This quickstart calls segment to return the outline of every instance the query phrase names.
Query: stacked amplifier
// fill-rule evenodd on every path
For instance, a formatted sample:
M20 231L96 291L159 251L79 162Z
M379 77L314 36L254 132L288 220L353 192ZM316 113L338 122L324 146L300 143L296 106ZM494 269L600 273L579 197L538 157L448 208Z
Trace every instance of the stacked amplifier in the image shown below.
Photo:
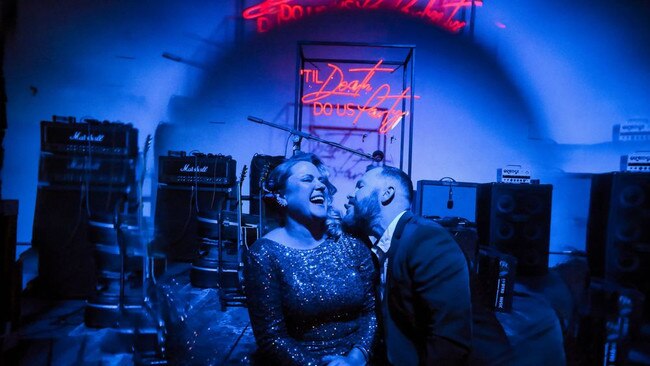
M123 191L135 180L135 161L138 151L137 143L138 131L129 124L103 122L88 120L78 124L71 118L59 123L60 118L56 117L54 122L41 121L41 154L39 166L39 186L45 186L61 188L75 187L81 184L90 185L94 187L104 187L112 190Z
M259 236L257 215L242 215L242 201L241 188L246 172L245 166L239 179L236 174L236 162L230 155L194 153L189 155L183 151L169 151L167 156L160 156L158 162L158 184L155 214L155 236L152 247L155 252L165 256L172 262L191 262L190 280L193 286L201 288L219 288L219 294L222 307L242 304L245 299L242 284L242 259L246 246L252 244Z
M155 236L151 247L155 253L166 256L171 262L190 262L197 258L201 244L214 238L199 232L199 223L216 223L222 210L233 211L237 200L234 189L236 185L236 161L229 156L199 153L188 155L182 151L170 151L167 156L160 156L158 162L158 184L155 213Z
M38 283L44 294L56 298L87 298L96 294L98 276L102 271L96 269L96 259L106 257L101 249L105 247L113 251L115 243L95 242L97 228L114 228L116 214L121 207L123 212L137 209L135 168L138 152L137 141L139 132L130 124L85 120L79 123L72 117L61 118L55 116L52 121L41 121L41 153L39 165L39 180L33 229L32 243L39 253L39 270Z

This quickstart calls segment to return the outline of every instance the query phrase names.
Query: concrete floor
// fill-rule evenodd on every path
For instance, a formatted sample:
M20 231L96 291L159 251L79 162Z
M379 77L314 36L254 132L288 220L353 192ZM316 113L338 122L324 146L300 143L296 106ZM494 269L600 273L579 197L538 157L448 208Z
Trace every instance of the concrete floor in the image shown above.
M146 308L135 312L139 317L125 317L120 326L100 329L86 327L83 316L87 307L85 300L71 300L57 301L45 299L28 284L21 299L21 321L1 339L0 365L22 366L79 365L249 365L251 356L256 348L247 311L243 304L224 307L218 289L203 289L192 286L190 279L190 263L170 264L151 287ZM572 297L557 275L557 270L552 270L548 276L516 284L512 312L496 314L514 350L514 364L564 364L563 333L558 317L572 308L569 301ZM630 349L628 365L650 365L650 324L643 327L644 337ZM33 279L36 273L35 258L23 254L25 281ZM580 352L566 354L567 365L586 365L578 353L596 353L595 349L583 347ZM540 360L561 360L548 363Z
M139 365L163 364L184 365L239 365L247 363L250 355L256 348L246 308L241 306L222 307L218 290L193 288L189 280L190 264L177 264L172 266L159 278L155 287L156 293L150 302L152 310L139 310L143 315L138 322L123 322L121 327L97 329L88 327L84 324L85 300L72 300L56 301L44 299L27 290L21 300L21 323L3 338L0 365L32 366L69 365Z

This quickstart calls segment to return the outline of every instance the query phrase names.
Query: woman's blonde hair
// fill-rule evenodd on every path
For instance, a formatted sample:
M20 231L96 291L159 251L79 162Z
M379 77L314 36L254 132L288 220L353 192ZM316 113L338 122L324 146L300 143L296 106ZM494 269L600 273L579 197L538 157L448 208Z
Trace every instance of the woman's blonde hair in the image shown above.
M308 162L314 165L325 179L323 183L325 184L327 193L325 196L328 207L327 217L325 222L328 235L336 239L340 237L342 233L341 222L341 217L338 211L332 207L333 196L337 191L336 187L329 181L329 172L326 166L318 156L312 153L299 153L287 159L272 170L263 185L264 194L263 199L268 210L277 214L282 227L284 224L285 208L278 202L278 194L286 188L287 179L291 176L291 168L299 162Z

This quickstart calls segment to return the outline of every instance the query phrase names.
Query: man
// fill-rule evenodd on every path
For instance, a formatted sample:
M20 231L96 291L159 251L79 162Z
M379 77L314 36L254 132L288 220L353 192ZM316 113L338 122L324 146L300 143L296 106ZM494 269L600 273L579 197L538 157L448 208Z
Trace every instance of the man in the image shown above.
M379 285L380 317L382 321L387 362L392 365L455 365L466 364L470 350L472 316L471 312L469 278L467 263L460 249L445 229L434 223L415 216L409 210L413 193L412 183L409 177L399 169L385 166L369 170L357 183L355 191L348 196L344 224L365 234L379 239L372 247L378 258L381 280Z

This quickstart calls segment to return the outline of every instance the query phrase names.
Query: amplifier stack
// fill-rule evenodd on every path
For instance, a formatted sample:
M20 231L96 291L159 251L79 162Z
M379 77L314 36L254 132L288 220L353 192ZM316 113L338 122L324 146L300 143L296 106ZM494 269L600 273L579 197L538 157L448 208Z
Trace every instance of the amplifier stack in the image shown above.
M242 286L242 259L247 235L257 239L257 224L255 216L247 215L245 224L241 211L242 202L241 187L246 171L246 166L238 180L236 173L236 162L232 157L219 154L208 154L196 153L189 155L182 151L170 151L167 156L160 156L158 163L158 185L155 214L155 236L152 246L154 250L174 262L191 262L190 280L193 286L201 288L219 288L220 300L223 306L241 304L245 299Z
M38 287L47 296L62 299L91 297L97 295L97 274L103 271L96 267L98 249L94 227L89 222L101 223L114 229L114 218L120 205L132 211L137 210L136 177L135 171L138 154L138 131L130 124L89 120L78 122L72 117L63 118L55 116L52 121L41 121L41 153L39 165L39 179L33 229L32 244L39 252Z
M167 156L160 156L158 162L158 183L155 214L155 232L152 248L154 252L167 257L170 261L181 262L192 262L198 254L202 236L197 236L199 219L206 223L217 218L221 210L233 210L237 200L234 189L236 185L236 161L229 156L208 154L200 154L188 155L181 151L170 151Z

